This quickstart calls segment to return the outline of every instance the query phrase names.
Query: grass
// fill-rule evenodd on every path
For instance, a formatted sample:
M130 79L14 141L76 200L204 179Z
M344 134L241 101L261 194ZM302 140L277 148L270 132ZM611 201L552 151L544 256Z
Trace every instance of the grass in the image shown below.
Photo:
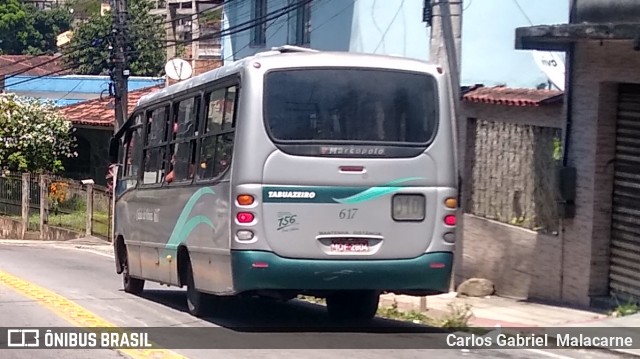
M473 315L471 305L466 304L461 306L452 303L448 305L450 312L438 319L427 316L425 313L414 310L399 310L397 301L394 300L393 304L389 306L379 306L376 316L383 318L408 322L435 327L469 332L479 334L484 334L486 330L479 328L474 328L469 325L469 321ZM319 298L307 296L299 296L298 299L317 304L326 305L324 298Z
M630 300L626 302L628 303L620 304L616 297L616 300L618 303L617 307L610 313L611 316L620 317L632 315L637 313L640 312L640 306L636 301L632 301Z
M48 224L52 226L56 226L84 233L86 226L86 212L75 212L68 214L57 214L49 213ZM93 234L101 236L108 237L109 233L109 217L107 212L99 212L97 211L93 213ZM38 230L40 219L39 213L29 215L29 229L33 229ZM20 216L14 216L13 219L20 220Z

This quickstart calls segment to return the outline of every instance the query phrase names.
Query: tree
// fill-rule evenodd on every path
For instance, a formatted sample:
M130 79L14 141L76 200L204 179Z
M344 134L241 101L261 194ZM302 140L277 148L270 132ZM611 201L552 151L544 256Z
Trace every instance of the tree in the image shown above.
M73 17L66 7L57 6L47 10L39 10L31 6L27 6L36 36L32 37L28 43L27 53L34 55L40 55L44 53L51 54L57 52L57 36L66 31L70 30Z
M166 60L166 35L163 22L164 17L149 14L154 5L148 0L128 0L128 12L130 16L127 33L129 45L127 51L128 65L131 75L140 76L161 76L163 72L163 66ZM75 29L73 38L69 44L70 49L65 58L66 65L75 66L77 74L94 75L103 75L108 73L111 65L109 48L112 24L112 15L110 11L104 16L92 16L88 22L81 24Z
M30 5L26 5L18 0L5 0L0 5L0 51L4 54L16 55L27 54L37 55L56 52L57 47L56 36L70 29L72 18L70 13L64 7L57 7L47 10L40 10Z
M62 163L63 158L76 157L75 148L75 139L70 121L66 120L54 105L47 103L43 104L37 100L18 96L14 94L0 94L0 164L4 170L38 172L49 172L53 173L64 170Z

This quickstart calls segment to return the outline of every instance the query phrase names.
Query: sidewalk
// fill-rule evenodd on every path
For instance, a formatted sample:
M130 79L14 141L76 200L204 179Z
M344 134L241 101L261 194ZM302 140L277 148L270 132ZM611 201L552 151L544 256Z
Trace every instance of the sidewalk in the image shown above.
M461 308L468 304L472 313L469 325L475 327L492 328L498 326L505 328L504 332L517 331L534 332L538 334L547 334L555 338L561 329L572 328L603 328L603 331L589 332L593 335L633 335L636 339L640 334L640 314L621 317L611 317L604 313L522 301L512 299L493 296L481 298L465 297L456 297L456 292L434 296L426 297L426 310L424 314L432 318L439 319L445 318L451 311L450 305ZM382 295L381 305L391 305L396 302L399 310L409 311L411 310L420 311L420 297L388 295ZM640 349L613 349L601 348L626 354L640 357ZM633 343L637 347L640 343Z
M507 333L509 328L527 330L539 334L546 333L554 337L554 331L563 328L605 328L609 328L618 335L622 335L626 332L633 333L635 337L640 336L640 314L617 318L608 316L604 313L516 300L494 296L481 298L467 297L457 297L455 292L434 296L426 297L426 310L424 314L433 319L444 319L451 314L451 305L460 309L469 304L472 316L468 324L475 327L491 328L500 325ZM107 256L113 256L113 248L112 244L94 236L66 241L60 241L0 240L0 244L35 245L39 246L46 245L64 248L73 248ZM395 302L401 311L420 311L420 297L415 297L386 294L381 297L380 306L389 306ZM640 357L640 349L631 349L627 350L611 349L615 351Z

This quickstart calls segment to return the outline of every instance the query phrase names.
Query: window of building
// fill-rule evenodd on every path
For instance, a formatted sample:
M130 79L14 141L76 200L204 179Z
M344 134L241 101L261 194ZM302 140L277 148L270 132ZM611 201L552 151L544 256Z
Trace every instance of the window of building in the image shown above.
M252 19L255 25L251 29L251 46L261 47L266 45L266 29L267 29L265 18L267 14L267 0L252 0Z
M238 95L236 86L226 88L214 91L205 96L206 102L207 117L200 145L200 152L197 178L201 180L213 179L217 178L225 172L231 163L234 141L235 122L237 109L237 103Z
M296 6L295 10L291 13L289 18L291 29L292 39L290 39L290 43L301 46L306 46L310 44L311 26L311 1L303 4L306 0L289 0L289 4L292 6Z

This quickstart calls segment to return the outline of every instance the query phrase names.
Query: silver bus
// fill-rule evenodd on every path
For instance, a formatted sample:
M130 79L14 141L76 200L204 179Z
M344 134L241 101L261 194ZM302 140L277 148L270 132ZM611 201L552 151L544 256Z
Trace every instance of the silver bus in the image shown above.
M366 320L375 317L382 292L421 296L439 294L450 290L458 200L454 123L449 112L449 89L442 69L434 65L401 57L318 51L287 46L259 53L144 96L112 140L110 154L118 169L114 200L114 241L116 272L122 274L125 292L140 294L146 281L187 288L187 306L193 316L205 315L224 296L261 296L287 300L303 295L325 298L329 315L340 320Z

